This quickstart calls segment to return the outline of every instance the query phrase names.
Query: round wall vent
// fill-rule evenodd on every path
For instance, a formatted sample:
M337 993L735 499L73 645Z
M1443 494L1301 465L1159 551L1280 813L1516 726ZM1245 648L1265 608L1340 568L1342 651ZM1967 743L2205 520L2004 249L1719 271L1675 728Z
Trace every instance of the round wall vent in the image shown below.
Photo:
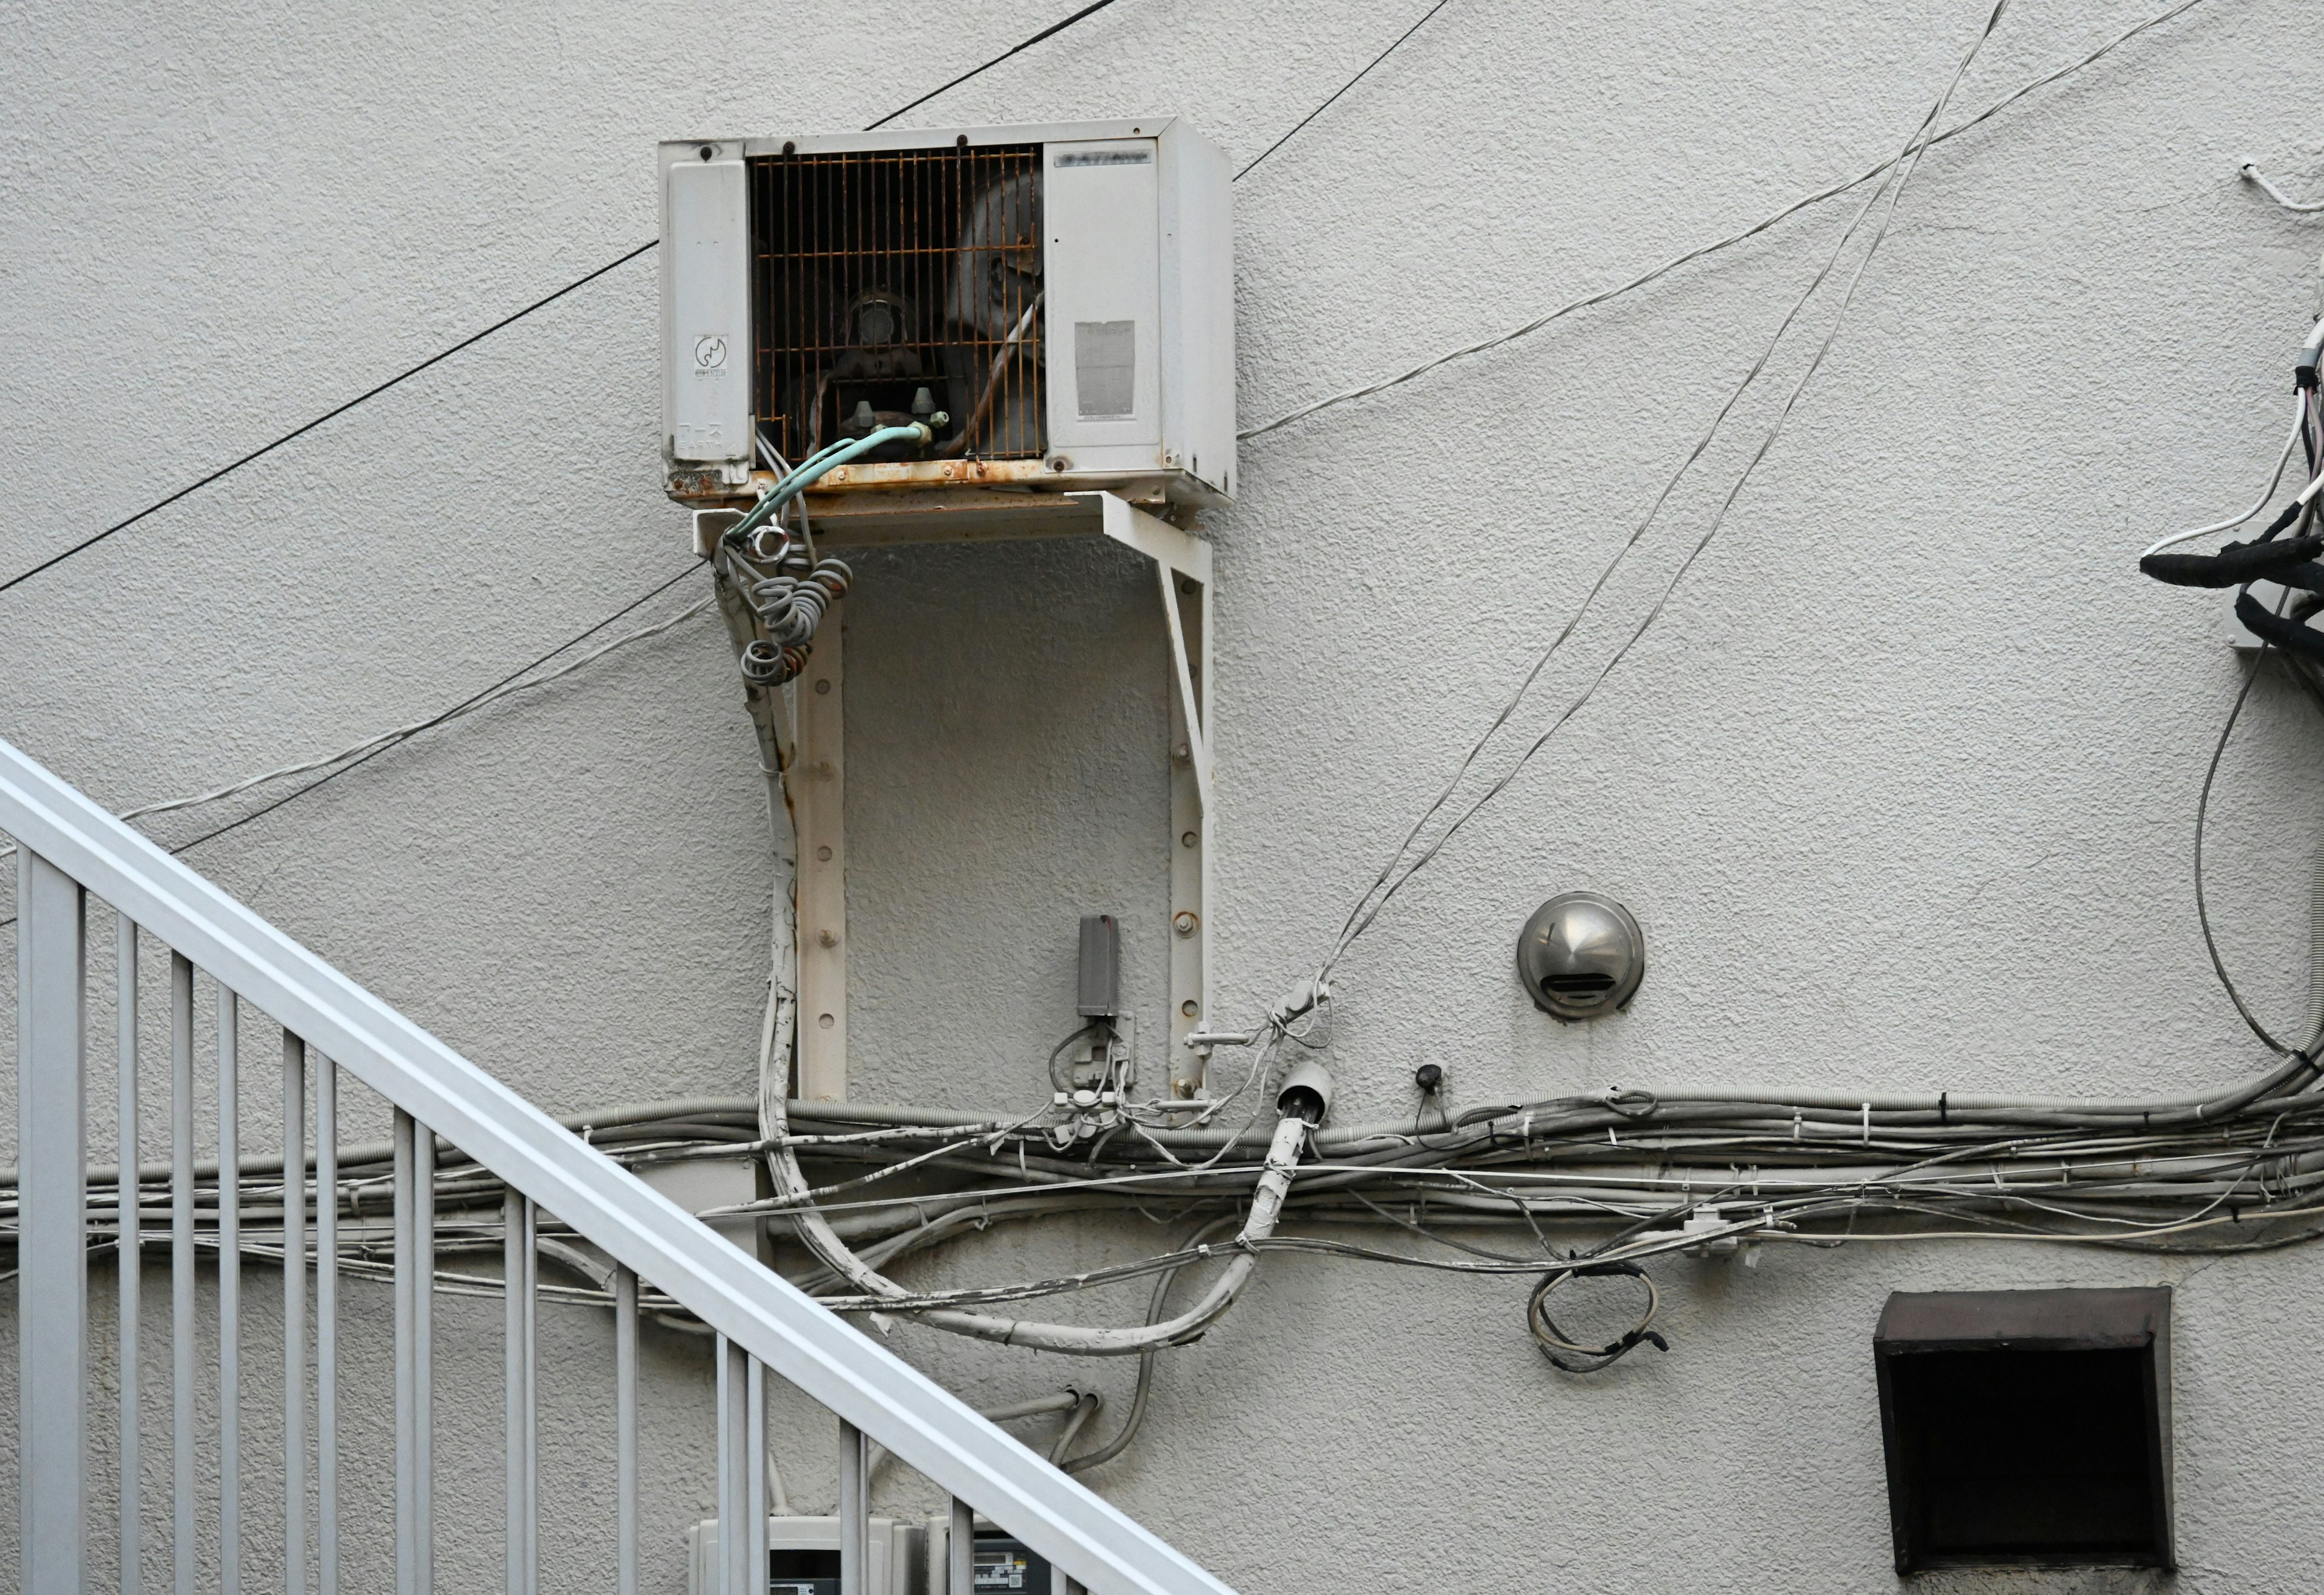
M1618 902L1595 892L1579 891L1559 895L1544 904L1526 922L1517 945L1517 967L1521 982L1537 1006L1563 1021L1589 1019L1626 1007L1640 984L1646 964L1644 935L1636 918Z

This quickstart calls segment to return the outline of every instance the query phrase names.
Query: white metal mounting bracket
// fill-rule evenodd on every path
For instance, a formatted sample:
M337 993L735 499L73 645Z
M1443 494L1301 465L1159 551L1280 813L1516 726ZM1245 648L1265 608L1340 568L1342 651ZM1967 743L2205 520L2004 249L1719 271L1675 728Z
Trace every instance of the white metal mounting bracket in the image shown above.
M1156 568L1167 640L1172 684L1167 757L1170 781L1168 1046L1171 1096L1188 1101L1203 1093L1203 1050L1182 1045L1206 1019L1213 927L1209 920L1215 775L1212 731L1212 549L1208 542L1112 493L988 494L969 509L954 495L861 492L813 495L811 505L820 542L835 550L937 542L1009 541L1062 536L1102 536L1147 558ZM808 1100L845 1100L846 1091L846 984L844 684L839 633L846 608L841 604L818 635L807 670L797 683L797 742L791 792L798 851L799 1094Z

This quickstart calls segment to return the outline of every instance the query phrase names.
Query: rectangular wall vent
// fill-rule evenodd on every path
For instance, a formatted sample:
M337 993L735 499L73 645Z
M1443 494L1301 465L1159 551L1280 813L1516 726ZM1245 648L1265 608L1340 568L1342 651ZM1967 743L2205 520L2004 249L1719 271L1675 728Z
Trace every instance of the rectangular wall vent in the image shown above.
M2172 1567L2169 1332L2171 1291L2161 1288L1900 1293L1890 1295L1874 1338L1896 1569L1902 1573L1944 1566L2079 1565Z

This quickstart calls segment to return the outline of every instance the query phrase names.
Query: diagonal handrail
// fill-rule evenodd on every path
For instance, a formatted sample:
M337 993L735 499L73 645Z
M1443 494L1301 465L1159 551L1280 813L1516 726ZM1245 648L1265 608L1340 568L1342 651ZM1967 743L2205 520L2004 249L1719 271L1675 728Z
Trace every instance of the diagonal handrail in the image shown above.
M62 871L668 1295L790 1382L1100 1595L1232 1595L1225 1584L779 1277L765 1268L503 1084L2 738L0 742L0 829Z

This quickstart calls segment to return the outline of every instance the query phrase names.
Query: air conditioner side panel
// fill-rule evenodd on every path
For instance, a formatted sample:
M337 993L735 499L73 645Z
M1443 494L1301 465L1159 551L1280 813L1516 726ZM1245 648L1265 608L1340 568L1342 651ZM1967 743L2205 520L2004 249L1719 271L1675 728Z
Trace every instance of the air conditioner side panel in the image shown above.
M1048 399L1048 451L1067 460L1075 474L1118 470L1152 472L1159 469L1163 430L1158 176L1155 139L1049 143L1043 150L1045 341Z
M1232 497L1236 473L1235 355L1232 242L1231 165L1223 151L1181 121L1166 127L1159 140L1161 164L1164 446L1180 469L1224 496Z
M664 146L661 259L665 446L669 460L690 463L749 463L753 449L748 198L740 143ZM712 160L699 158L703 148L713 150Z

